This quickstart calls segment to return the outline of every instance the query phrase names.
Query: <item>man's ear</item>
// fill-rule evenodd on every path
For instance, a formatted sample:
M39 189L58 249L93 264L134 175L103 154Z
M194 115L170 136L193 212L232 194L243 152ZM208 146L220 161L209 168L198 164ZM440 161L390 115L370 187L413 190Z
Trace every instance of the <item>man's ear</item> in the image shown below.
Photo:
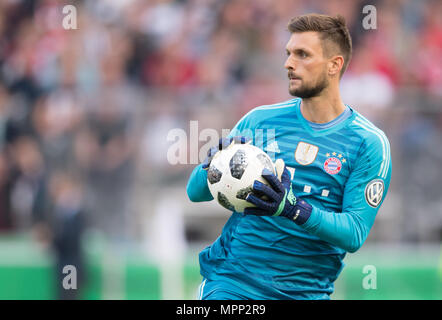
M328 73L330 76L334 76L338 75L339 76L344 64L344 59L342 56L338 55L337 56L333 56L330 60L328 64Z

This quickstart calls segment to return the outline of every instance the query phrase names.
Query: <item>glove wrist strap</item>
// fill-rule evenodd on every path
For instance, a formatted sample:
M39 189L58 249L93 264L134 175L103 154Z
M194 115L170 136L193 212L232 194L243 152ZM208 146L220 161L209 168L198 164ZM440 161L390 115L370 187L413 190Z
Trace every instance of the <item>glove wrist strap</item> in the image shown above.
M303 200L299 199L296 204L293 208L293 215L292 219L296 224L301 225L305 223L309 218L311 214L312 210L312 206Z
M282 215L295 222L296 224L301 225L305 223L309 218L311 214L312 210L312 206L303 200L298 198L298 200L294 206L290 205L284 210Z

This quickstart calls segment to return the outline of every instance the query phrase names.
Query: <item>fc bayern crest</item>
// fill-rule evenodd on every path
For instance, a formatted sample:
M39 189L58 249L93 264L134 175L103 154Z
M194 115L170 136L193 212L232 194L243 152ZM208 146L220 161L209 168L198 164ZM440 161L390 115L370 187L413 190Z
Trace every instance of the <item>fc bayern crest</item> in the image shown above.
M342 167L342 163L341 162L338 158L334 157L329 157L324 163L324 170L328 173L333 175L339 173Z

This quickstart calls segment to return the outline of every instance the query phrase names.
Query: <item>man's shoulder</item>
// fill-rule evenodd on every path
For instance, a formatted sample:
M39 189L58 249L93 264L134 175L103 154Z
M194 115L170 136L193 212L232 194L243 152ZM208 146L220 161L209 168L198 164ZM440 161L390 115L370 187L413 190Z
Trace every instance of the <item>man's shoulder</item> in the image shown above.
M300 99L298 98L288 100L273 104L264 105L258 106L252 109L244 115L240 121L246 120L252 120L257 121L267 119L272 116L281 114L287 111L291 112L290 109L296 106Z
M351 131L360 137L361 143L362 148L359 150L363 153L375 155L376 154L385 158L390 156L390 146L389 141L384 131L379 128L369 120L356 111L353 111L356 113L350 125Z
M359 135L362 139L371 141L372 140L378 140L381 138L388 141L387 137L383 130L382 130L362 115L356 111L353 111L355 114L351 122L350 127L352 131Z
M263 122L275 117L281 116L281 114L289 113L293 113L293 110L297 105L300 99L296 98L273 104L263 105L256 107L247 112L237 123L234 129L255 128Z

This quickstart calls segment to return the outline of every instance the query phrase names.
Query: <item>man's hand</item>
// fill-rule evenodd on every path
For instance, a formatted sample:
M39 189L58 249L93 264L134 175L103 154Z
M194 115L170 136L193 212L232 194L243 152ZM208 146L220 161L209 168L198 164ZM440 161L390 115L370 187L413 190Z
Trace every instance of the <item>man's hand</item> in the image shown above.
M270 186L264 184L259 181L255 180L252 191L246 198L247 201L257 206L256 208L246 208L244 214L248 215L269 216L283 216L292 220L299 224L303 224L310 216L312 210L312 206L300 199L296 197L292 190L291 175L282 159L278 159L275 164L278 177L265 168L262 173L263 178L268 182ZM269 200L262 200L266 198Z
M212 160L216 153L222 150L227 148L232 142L243 144L247 143L251 140L243 136L234 136L236 137L226 138L221 138L220 137L218 146L211 147L208 151L207 156L203 162L202 163L202 167L205 171L206 170L210 167L210 164Z

